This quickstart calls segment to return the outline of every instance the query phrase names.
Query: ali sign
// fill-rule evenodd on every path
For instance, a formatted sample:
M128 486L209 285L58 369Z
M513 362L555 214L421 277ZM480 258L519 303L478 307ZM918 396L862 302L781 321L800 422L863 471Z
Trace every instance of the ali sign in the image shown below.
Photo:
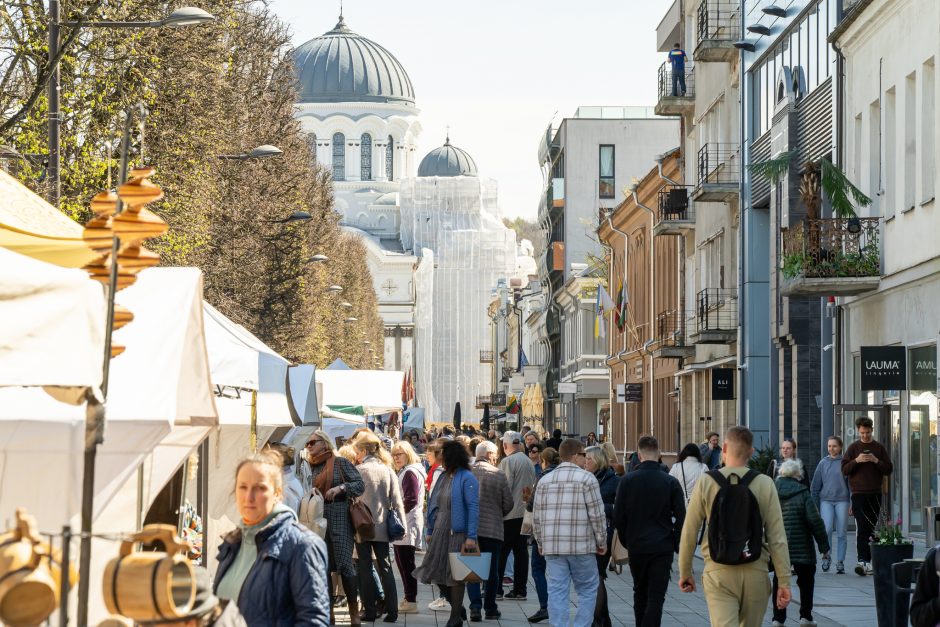
M735 370L730 368L714 368L711 373L712 400L734 400L735 396L734 391L734 374Z
M861 351L861 375L860 379L861 389L866 391L873 390L902 390L907 388L907 374L906 370L907 362L905 346L862 346Z

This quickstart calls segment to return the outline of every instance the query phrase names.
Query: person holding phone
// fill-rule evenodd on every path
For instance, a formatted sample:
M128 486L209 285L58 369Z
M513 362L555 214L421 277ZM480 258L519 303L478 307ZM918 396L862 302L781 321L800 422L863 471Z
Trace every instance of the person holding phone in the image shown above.
M893 471L893 466L888 453L884 446L873 439L873 421L865 416L856 420L856 429L860 439L852 443L846 450L841 463L842 473L847 477L851 494L851 505L857 525L857 546L858 562L855 568L856 574L863 576L873 574L869 541L874 528L877 524L882 502L882 485L884 477L889 476Z

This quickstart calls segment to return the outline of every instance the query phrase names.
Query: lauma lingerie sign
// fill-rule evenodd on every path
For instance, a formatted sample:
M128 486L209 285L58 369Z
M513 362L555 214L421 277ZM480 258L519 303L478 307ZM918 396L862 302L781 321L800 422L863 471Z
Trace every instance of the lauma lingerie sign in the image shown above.
M907 388L907 367L906 348L902 346L876 346L866 347L862 346L861 351L861 390L902 390Z

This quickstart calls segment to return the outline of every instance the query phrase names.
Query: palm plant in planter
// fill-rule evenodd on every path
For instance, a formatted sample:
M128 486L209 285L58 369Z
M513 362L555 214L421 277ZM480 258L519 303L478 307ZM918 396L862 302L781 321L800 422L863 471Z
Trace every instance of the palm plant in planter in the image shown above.
M826 158L805 163L801 169L799 189L801 200L806 209L800 246L793 246L782 255L781 271L787 279L801 276L867 276L878 273L880 258L876 240L860 246L862 223L854 208L868 206L873 202L853 184L846 175ZM750 173L767 178L774 186L789 169L794 152L785 152L769 160L748 165ZM829 201L834 217L848 220L843 233L841 229L822 235L820 227L820 212L823 196Z

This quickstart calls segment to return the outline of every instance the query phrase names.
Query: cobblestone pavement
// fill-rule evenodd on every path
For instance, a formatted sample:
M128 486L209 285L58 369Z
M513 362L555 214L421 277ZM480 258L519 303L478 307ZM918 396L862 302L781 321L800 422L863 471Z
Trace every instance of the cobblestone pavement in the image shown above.
M820 627L845 626L864 626L876 624L872 577L858 577L851 571L855 564L854 537L850 537L846 563L847 574L835 575L835 564L828 574L817 567L813 617ZM689 594L681 592L676 584L676 563L665 602L663 627L699 626L708 625L708 612L701 589L702 560L697 558L694 566L699 592ZM607 580L611 618L615 627L634 626L632 579L626 566L621 575L612 574ZM524 602L506 600L498 601L502 619L479 622L482 627L519 627L531 625L525 618L539 609L534 587L530 578L528 588L528 599ZM419 584L418 602L420 614L400 616L397 625L445 627L448 617L448 612L433 612L426 607L433 598L430 586ZM787 625L799 625L799 592L794 582L794 599L789 608ZM344 608L338 608L336 618L339 624L348 624L348 615ZM922 540L915 544L915 556L922 557L926 552ZM764 624L769 626L772 620L769 607ZM399 594L402 587L394 565ZM572 609L576 604L576 598L572 593ZM469 601L465 599L465 606L469 607ZM548 621L539 624L547 627ZM386 624L380 621L376 625Z

